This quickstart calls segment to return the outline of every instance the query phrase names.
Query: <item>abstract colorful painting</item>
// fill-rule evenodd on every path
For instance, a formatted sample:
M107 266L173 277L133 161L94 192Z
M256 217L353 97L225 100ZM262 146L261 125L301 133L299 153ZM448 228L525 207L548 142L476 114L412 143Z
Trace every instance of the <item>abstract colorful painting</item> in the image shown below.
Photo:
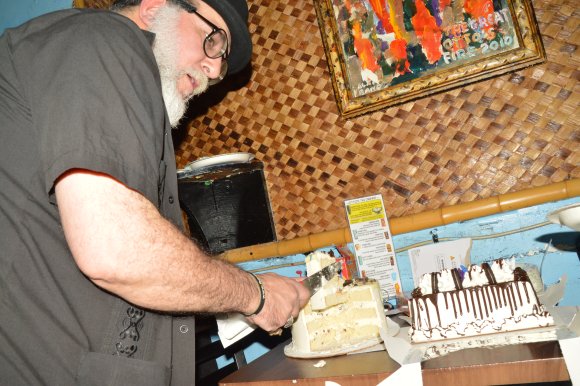
M341 113L346 116L358 114L403 102L425 95L528 66L545 60L545 54L537 29L530 2L526 0L317 0L317 12Z

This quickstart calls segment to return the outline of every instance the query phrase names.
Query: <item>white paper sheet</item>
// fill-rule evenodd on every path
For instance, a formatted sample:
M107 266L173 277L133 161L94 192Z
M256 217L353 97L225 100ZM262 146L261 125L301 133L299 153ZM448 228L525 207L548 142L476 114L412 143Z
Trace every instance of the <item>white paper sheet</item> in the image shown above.
M444 269L458 268L462 265L468 267L471 260L470 256L471 252L472 241L469 237L451 241L435 243L415 248L409 249L409 255L412 271L414 286L417 287L420 279L423 274L440 271Z

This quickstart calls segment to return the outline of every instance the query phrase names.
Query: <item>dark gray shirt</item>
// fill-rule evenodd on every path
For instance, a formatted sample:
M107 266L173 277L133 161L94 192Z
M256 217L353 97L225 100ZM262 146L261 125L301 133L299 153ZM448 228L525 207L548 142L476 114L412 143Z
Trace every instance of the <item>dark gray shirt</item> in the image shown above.
M54 199L54 185L57 178L69 169L82 168L108 174L135 190L158 206L163 215L180 227L181 216L178 204L174 153L169 126L162 98L158 71L151 47L153 35L142 31L127 18L107 11L65 10L41 16L16 29L7 30L0 40L0 385L137 385L194 384L194 319L179 319L141 310L98 288L79 271L66 243Z

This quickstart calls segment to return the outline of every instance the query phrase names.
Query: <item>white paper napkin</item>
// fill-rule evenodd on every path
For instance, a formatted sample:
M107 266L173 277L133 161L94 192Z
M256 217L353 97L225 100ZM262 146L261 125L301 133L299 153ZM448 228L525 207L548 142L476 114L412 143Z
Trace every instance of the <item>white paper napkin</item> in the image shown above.
M570 337L564 337L558 341L573 385L580 385L580 307L576 306L577 307L566 307L573 312L573 317L568 325L568 329L571 333Z
M384 380L380 382L377 386L398 386L402 385L409 386L422 386L423 384L422 380L421 365L420 361L415 363L412 363L403 365L396 371Z
M255 325L251 324L243 315L236 313L231 313L229 314L224 314L216 316L216 318L218 329L218 334L224 348L226 348L232 344L243 338L255 330Z
M567 276L565 273L558 282L549 287L543 292L538 295L539 300L544 306L549 307L554 307L563 299L566 287L567 280Z
M564 357L568 372L573 385L580 385L580 337L576 337L576 338L560 340L559 344Z

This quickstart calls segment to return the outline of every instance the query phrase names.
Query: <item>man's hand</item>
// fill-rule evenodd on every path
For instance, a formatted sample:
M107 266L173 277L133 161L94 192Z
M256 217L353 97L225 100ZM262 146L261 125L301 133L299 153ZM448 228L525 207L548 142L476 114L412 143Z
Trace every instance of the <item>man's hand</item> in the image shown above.
M300 311L307 303L310 298L310 292L305 286L295 279L289 278L272 273L258 275L263 284L265 292L265 303L261 312L254 316L247 318L253 323L266 331L271 332L276 331L286 324L291 316L296 319ZM256 309L258 303L255 304Z

